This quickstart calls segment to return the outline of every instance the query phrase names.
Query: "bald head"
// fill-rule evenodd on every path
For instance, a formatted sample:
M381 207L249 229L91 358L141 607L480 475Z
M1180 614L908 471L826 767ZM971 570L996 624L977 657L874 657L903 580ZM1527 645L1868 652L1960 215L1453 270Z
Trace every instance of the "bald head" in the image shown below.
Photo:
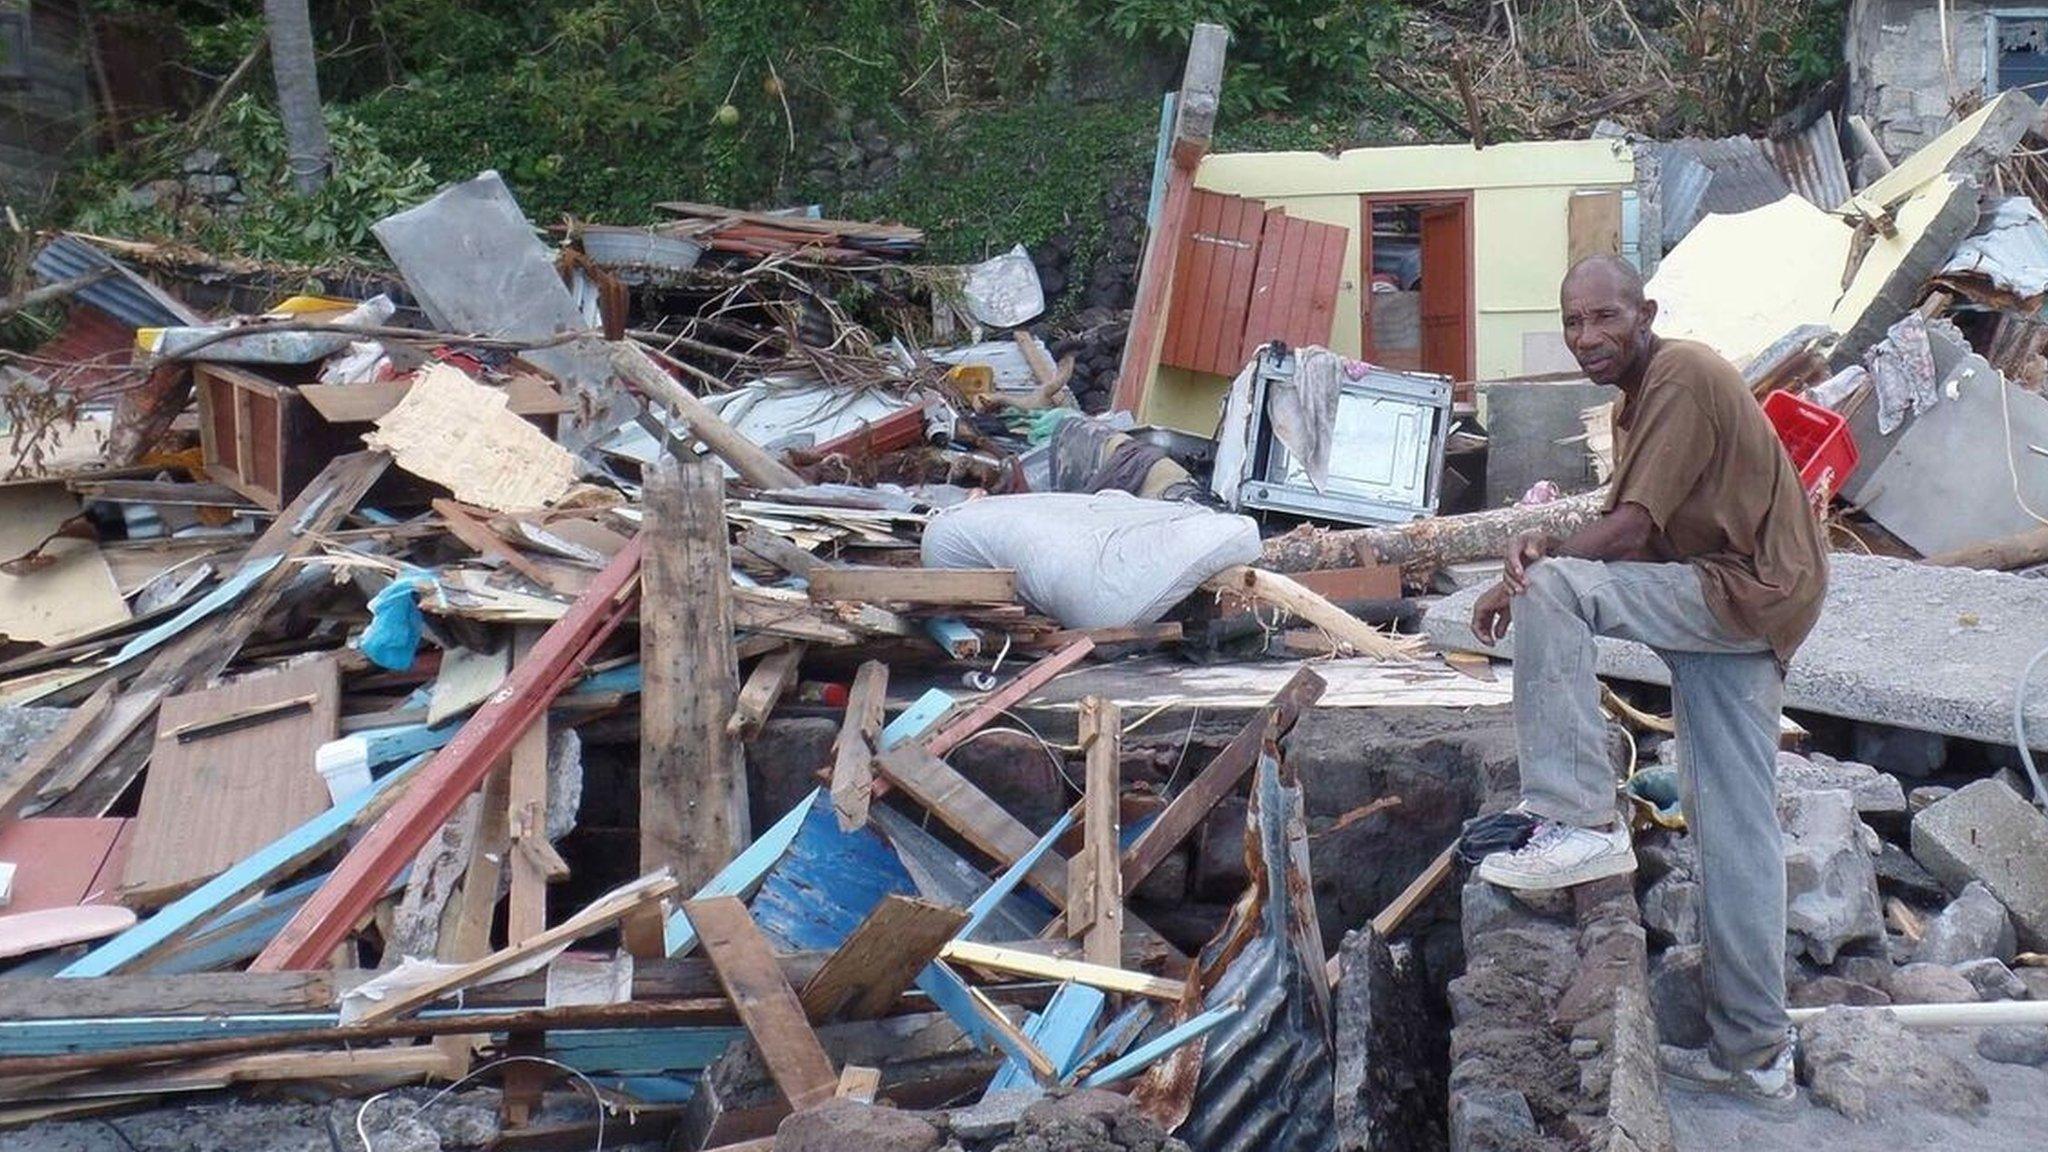
M1630 263L1617 255L1599 254L1581 259L1568 270L1561 286L1561 295L1571 292L1575 284L1618 294L1623 299L1637 306L1644 304L1644 281L1639 271Z
M1594 382L1632 390L1639 385L1657 343L1651 329L1657 310L1655 302L1645 299L1642 275L1626 261L1614 255L1599 255L1580 260L1569 269L1560 287L1560 309L1566 343L1583 371Z

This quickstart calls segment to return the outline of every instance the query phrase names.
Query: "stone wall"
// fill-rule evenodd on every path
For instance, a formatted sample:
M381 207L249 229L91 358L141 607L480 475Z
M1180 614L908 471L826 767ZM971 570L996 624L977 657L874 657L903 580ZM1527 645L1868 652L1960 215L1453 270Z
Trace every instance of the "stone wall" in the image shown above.
M1852 6L1846 31L1845 54L1851 74L1847 110L1865 116L1886 152L1896 160L1922 146L1956 121L1951 102L1950 76L1942 61L1940 7L1931 0L1858 0ZM1953 0L1948 7L1949 40L1952 47L1955 96L1982 94L1988 84L1986 45L1989 5L1976 0Z

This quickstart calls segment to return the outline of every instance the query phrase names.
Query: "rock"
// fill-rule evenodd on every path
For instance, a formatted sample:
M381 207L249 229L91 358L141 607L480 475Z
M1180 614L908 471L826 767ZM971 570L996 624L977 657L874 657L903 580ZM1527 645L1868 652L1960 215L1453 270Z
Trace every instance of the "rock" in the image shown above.
M1430 1015L1428 984L1411 950L1391 950L1369 926L1346 934L1338 955L1342 977L1334 996L1334 1114L1338 1147L1404 1149L1426 1146L1442 1140L1445 1085L1440 1069L1442 1025Z
M1683 872L1670 872L1652 884L1643 894L1641 915L1644 926L1662 942L1669 944L1695 944L1701 940L1699 914L1700 886L1694 878Z
M1814 1100L1860 1122L1916 1104L1955 1116L1980 1113L1989 1101L1988 1091L1972 1069L1902 1026L1890 1011L1831 1008L1800 1026L1797 1058Z
M1474 1087L1452 1092L1450 1103L1450 1152L1521 1152L1539 1138L1536 1123L1526 1098L1520 1093L1511 1089L1491 1087Z
M1979 1056L1994 1062L2048 1068L2048 1026L2037 1025L2025 1026L2008 1025L1986 1029L1980 1034L1976 1043L1976 1051Z
M1578 970L1553 1009L1552 1020L1558 1025L1567 1027L1612 1009L1617 988L1636 981L1645 964L1646 948L1644 929L1636 924L1609 921L1594 925L1583 933Z
M216 198L225 196L235 191L238 185L237 178L229 174L195 174L186 176L184 182L187 189L195 196Z
M1896 966L1887 955L1852 953L1839 955L1829 970L1830 974L1860 983L1881 988L1887 983Z
M2016 974L2028 990L2028 998L2036 1000L2048 1000L2048 969L2033 967L2023 967L2016 970Z
M1916 815L1929 806L1954 794L1956 789L1944 786L1923 786L1912 789L1908 796L1909 812Z
M1956 965L1951 968L1972 986L1980 1000L1987 1001L2026 999L2028 995L2028 987L2015 973L2002 962L1994 958L1985 958Z
M1838 761L1818 753L1808 757L1781 751L1777 763L1777 783L1780 796L1790 793L1837 789L1851 792L1855 809L1860 814L1906 813L1907 809L1906 795L1898 778L1868 765L1851 761Z
M999 1091L986 1095L974 1105L948 1113L948 1129L955 1138L967 1141L985 1141L1009 1135L1021 1120L1026 1109L1042 1097L1036 1088L1018 1088Z
M1945 904L1948 899L1947 889L1903 848L1888 841L1881 845L1880 851L1873 861L1881 894L1898 897L1910 903L1923 906Z
M1864 1007L1889 1005L1893 1002L1891 996L1880 988L1835 975L1822 975L1795 986L1788 995L1788 1002L1795 1007L1826 1007L1839 1006Z
M992 1147L991 1152L1116 1152L1122 1148L1149 1152L1187 1152L1187 1145L1170 1137L1154 1122L1142 1115L1128 1098L1101 1090L1081 1089L1045 1097L1026 1108L1012 1137ZM849 1145L851 1152L869 1151Z
M1805 953L1825 967L1844 946L1884 940L1884 927L1871 855L1861 843L1861 825L1848 792L1829 790L1781 796L1779 802L1788 886L1787 931Z
M1603 1145L1613 1152L1629 1149L1675 1149L1670 1113L1661 1089L1657 1042L1651 1011L1642 988L1630 984L1617 991L1606 1115L1626 1140Z
M1912 819L1911 840L1914 857L1953 891L1959 892L1972 880L1981 881L2010 915L2020 945L2031 950L2048 949L2048 817L2006 786L1994 780L1979 780L1923 810Z
M1900 967L1887 983L1885 990L1896 1004L1933 1004L1974 1002L1979 999L1975 987L1964 977L1951 968L1934 964L1914 963Z
M219 172L225 167L225 158L222 153L211 149L201 148L188 153L182 161L181 170L187 174L199 174Z
M1691 838L1686 834L1658 828L1653 828L1642 834L1635 846L1639 861L1639 878L1651 884L1668 874L1681 873L1687 876L1697 876L1697 856Z
M1528 911L1513 899L1506 890L1480 880L1476 876L1468 878L1461 891L1461 928L1465 950L1469 954L1474 950L1476 940L1501 928L1525 925L1533 919Z
M1699 944L1671 947L1651 964L1649 979L1649 997L1661 1042L1682 1047L1702 1047L1708 1042L1709 1034L1705 1011L1705 994L1703 982L1703 950Z
M1955 965L1983 957L2010 961L2016 953L2016 937L2006 910L1981 882L1973 881L1964 886L1962 893L1926 925L1922 938L1914 953L1914 960L1925 963Z
M943 1142L939 1130L924 1119L891 1107L860 1103L846 1098L837 1098L785 1118L777 1129L773 1143L774 1152L845 1152L856 1148L860 1152L933 1152Z
M387 1096L371 1102L355 1120L376 1133L376 1147L381 1152L442 1152L443 1144L439 1134L421 1117L419 1102L402 1096Z

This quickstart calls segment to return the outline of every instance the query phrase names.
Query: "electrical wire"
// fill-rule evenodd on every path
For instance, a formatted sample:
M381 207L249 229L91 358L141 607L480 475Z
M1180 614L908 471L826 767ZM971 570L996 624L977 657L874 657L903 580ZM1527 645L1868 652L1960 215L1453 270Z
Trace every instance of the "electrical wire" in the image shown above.
M1999 381L2001 409L2005 443L2005 454L2013 498L2020 509L2037 522L2048 526L2048 519L2029 505L2023 496L2017 466L2010 408L2009 390L2014 386L2000 377Z
M2033 801L2038 806L2048 809L2048 791L2044 791L2043 782L2032 757L2025 721L2025 706L2028 686L2035 669L2048 655L2048 647L2044 647L2031 658L2022 671L2015 692L2012 717L2014 741L2033 790Z
M505 1056L486 1063L443 1088L413 1109L407 1118L415 1117L467 1083L491 1071L513 1063L536 1063L557 1069L570 1075L587 1088L597 1109L596 1137L592 1152L602 1152L604 1146L605 1118L608 1106L601 1092L593 1081L581 1071L559 1061L537 1056ZM375 1152L364 1123L367 1112L374 1104L397 1091L393 1089L370 1096L358 1109L355 1118L355 1130L364 1152Z

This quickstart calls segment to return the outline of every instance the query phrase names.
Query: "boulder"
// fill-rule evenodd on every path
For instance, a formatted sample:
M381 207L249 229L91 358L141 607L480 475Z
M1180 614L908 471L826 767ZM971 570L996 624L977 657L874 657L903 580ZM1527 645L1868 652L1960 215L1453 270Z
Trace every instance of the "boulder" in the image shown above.
M1708 1042L1709 1034L1705 1011L1705 994L1703 982L1703 951L1700 945L1686 945L1669 948L1651 964L1649 974L1649 998L1661 1043L1684 1047L1702 1047Z
M1979 998L1975 988L1968 979L1951 968L1935 964L1915 963L1901 966L1892 975L1885 989L1896 1004L1935 1004L1976 1002Z
M1537 1126L1526 1098L1519 1092L1506 1088L1476 1086L1452 1092L1450 1098L1450 1147L1453 1152L1520 1152L1539 1139Z
M1872 860L1862 841L1863 825L1856 815L1851 794L1840 789L1781 795L1779 802L1787 878L1787 930L1794 943L1818 964L1828 965L1845 946L1883 940L1885 932Z
M1988 1061L2048 1068L2048 1026L2037 1025L2025 1026L2008 1025L1986 1029L1979 1036L1976 1043L1976 1053Z
M1834 789L1850 792L1857 814L1904 814L1907 810L1906 794L1898 778L1868 765L1851 761L1839 761L1821 754L1806 756L1781 751L1778 755L1777 782L1780 795Z
M1911 820L1911 843L1914 857L1953 891L1959 892L1972 881L1981 881L2010 914L2020 945L2031 950L2048 950L2048 817L1997 780L1980 780L1927 807Z
M1914 953L1914 960L1924 963L1955 965L1982 958L2010 961L2016 953L2016 936L2006 911L1983 883L1973 881L1964 886L1962 893L1926 925L1923 935Z
M1643 895L1641 913L1643 925L1661 942L1669 944L1695 944L1700 942L1700 886L1692 875L1674 870L1650 885Z
M1953 966L1953 970L1972 986L1980 1000L1987 1001L2027 999L2028 987L2015 973L2002 962L1993 958L1984 958Z
M943 1143L940 1131L924 1119L891 1107L861 1103L847 1098L837 1098L787 1117L778 1128L773 1143L774 1152L843 1152L849 1148L866 1152L933 1152Z
M1826 1007L1839 1006L1860 1007L1883 1006L1893 1003L1890 995L1880 988L1838 976L1824 974L1800 984L1791 990L1787 1000L1793 1007Z
M1881 894L1898 897L1912 904L1926 906L1946 904L1949 897L1947 890L1902 847L1887 841L1881 844L1880 851L1873 861Z
M1880 1009L1831 1008L1799 1026L1798 1062L1813 1099L1859 1122L1917 1106L1964 1117L1981 1113L1989 1101L1988 1091L1971 1068L1902 1026L1891 1012Z

